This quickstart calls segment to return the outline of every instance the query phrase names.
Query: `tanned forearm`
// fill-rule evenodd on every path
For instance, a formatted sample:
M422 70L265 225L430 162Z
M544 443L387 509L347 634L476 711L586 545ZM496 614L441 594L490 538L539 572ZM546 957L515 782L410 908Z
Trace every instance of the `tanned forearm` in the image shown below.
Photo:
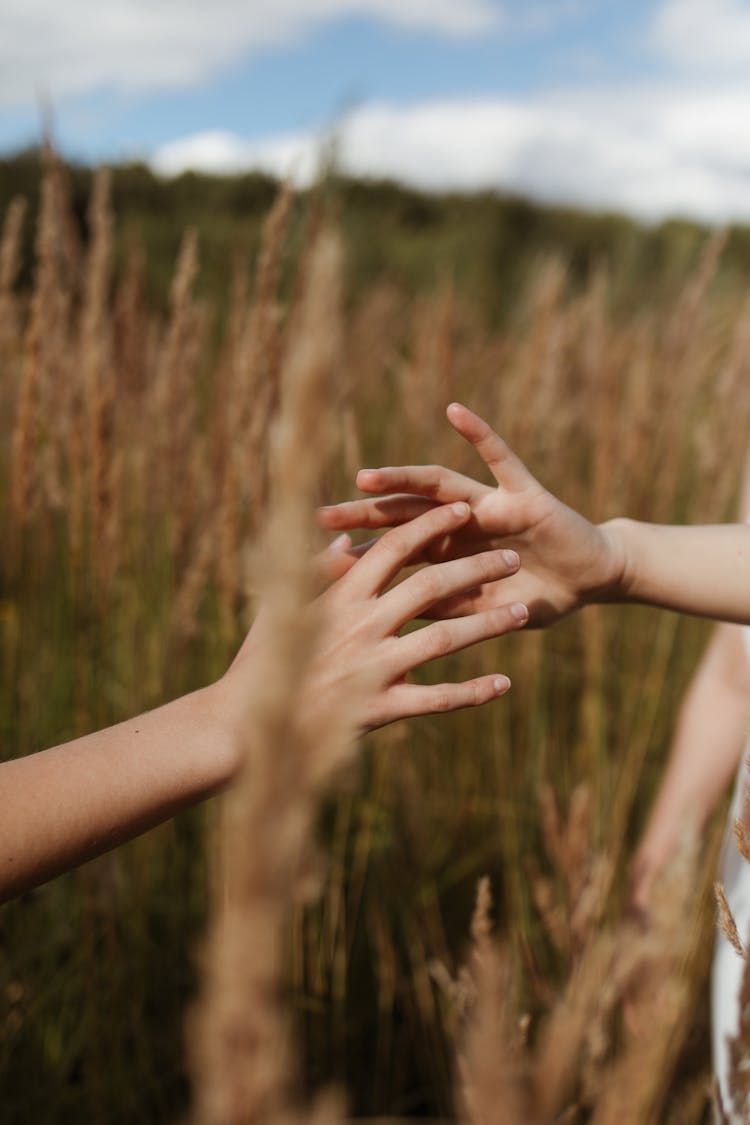
M208 687L118 725L41 752L0 764L0 900L5 900L156 825L183 808L211 794L230 781L238 765L238 742L222 713L217 687Z

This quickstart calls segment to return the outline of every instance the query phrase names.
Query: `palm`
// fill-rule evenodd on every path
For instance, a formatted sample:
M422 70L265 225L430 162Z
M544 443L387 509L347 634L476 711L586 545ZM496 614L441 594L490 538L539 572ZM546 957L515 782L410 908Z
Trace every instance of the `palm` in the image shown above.
M474 526L440 546L443 558L488 549L488 545L516 550L522 561L522 567L515 575L500 582L487 583L474 593L438 607L445 614L465 613L468 599L478 611L504 603L508 598L525 603L529 607L531 625L546 625L575 609L580 604L584 590L588 588L588 576L595 573L605 549L600 531L535 483L536 488L518 493L509 493L499 487L491 491L474 509Z

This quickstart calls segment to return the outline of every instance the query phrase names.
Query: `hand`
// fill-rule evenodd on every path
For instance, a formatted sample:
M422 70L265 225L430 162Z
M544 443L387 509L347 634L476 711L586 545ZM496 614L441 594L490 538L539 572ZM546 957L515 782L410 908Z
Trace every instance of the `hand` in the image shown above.
M328 530L359 528L373 529L401 525L438 505L463 500L471 506L471 518L446 536L431 541L419 557L431 561L461 558L478 552L502 547L514 549L521 557L522 568L512 579L484 581L473 590L454 594L431 607L431 616L450 617L489 610L513 598L528 605L530 626L546 626L589 601L596 601L615 590L621 580L623 564L616 541L604 527L593 525L544 489L487 423L465 407L455 403L448 407L447 416L454 428L476 448L497 481L496 489L440 466L412 466L359 471L356 484L363 491L384 496L322 508L319 521Z
M388 532L322 594L325 628L311 677L311 691L316 706L336 705L347 682L355 683L364 670L370 690L363 701L360 729L370 730L400 718L452 710L484 703L505 693L511 685L507 677L494 673L463 682L427 686L408 683L405 676L421 664L523 626L528 618L526 607L500 597L501 583L518 570L518 555L502 548L424 568L383 592L404 567L425 556L434 542L458 531L471 517L466 503L457 503L431 508L403 526ZM424 614L434 603L464 596L467 590L489 582L497 587L497 604L481 612L430 625L401 637L398 632L405 624ZM262 612L225 679L232 682L247 657L262 659L264 621ZM326 562L329 575L352 562L349 555L346 563Z

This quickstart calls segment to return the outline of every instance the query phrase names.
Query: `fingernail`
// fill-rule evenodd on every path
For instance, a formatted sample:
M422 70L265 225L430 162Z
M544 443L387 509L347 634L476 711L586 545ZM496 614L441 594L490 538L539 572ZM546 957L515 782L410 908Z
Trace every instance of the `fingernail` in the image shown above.
M528 618L528 608L523 603L515 603L510 608L511 615L519 622L525 622Z
M507 549L503 551L503 556L504 560L509 567L516 568L520 565L520 559L518 554L512 550Z
M464 502L457 502L451 505L454 514L463 517L469 514L470 509L468 504Z
M342 533L328 545L327 550L332 552L341 551L349 548L352 542L351 538L347 533Z
M493 688L498 695L506 692L511 687L511 682L507 676L498 676L493 681Z

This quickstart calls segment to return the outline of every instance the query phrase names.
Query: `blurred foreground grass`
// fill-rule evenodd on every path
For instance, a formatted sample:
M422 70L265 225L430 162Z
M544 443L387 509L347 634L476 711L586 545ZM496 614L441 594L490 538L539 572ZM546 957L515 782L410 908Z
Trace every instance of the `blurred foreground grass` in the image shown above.
M293 325L300 277L323 208L336 217L348 239L347 316L337 402L341 445L324 500L350 495L356 466L427 460L481 472L442 418L445 404L457 397L487 415L547 486L595 520L621 514L659 521L714 522L732 515L750 419L750 321L741 269L743 234L733 234L729 250L690 227L646 233L621 220L541 213L516 202L500 223L497 200L435 202L395 188L333 183L305 204L258 182L255 211L243 227L217 195L206 218L209 280L202 278L203 229L177 243L169 199L178 200L203 227L203 198L190 178L169 189L133 170L115 176L115 201L142 210L138 244L112 227L110 179L100 173L84 212L82 180L49 161L33 221L8 208L0 262L0 743L5 757L31 752L135 713L218 677L234 654L247 625L246 553L266 504L266 435L278 405L278 372ZM491 874L498 904L498 929L509 944L519 1011L543 1012L570 970L571 953L555 947L533 904L534 870L547 872L537 793L549 783L563 806L584 780L591 789L591 848L614 856L619 874L607 910L615 916L629 851L643 820L679 697L707 631L704 624L650 611L593 608L549 633L507 638L453 658L429 675L462 678L492 666L511 674L511 695L480 712L417 720L368 739L349 784L328 799L319 816L327 863L320 899L296 910L287 935L288 993L298 1017L309 1085L340 1078L356 1114L451 1114L453 1016L435 978L437 963L453 972L464 951L477 876ZM0 918L0 1089L4 1122L149 1123L177 1120L187 1101L180 1026L195 985L195 956L204 923L213 808L207 805L3 908ZM708 1067L698 1014L690 1064L677 1068L666 1120L680 1120L691 1066ZM222 239L246 250L226 261ZM701 1011L699 968L694 968L697 1014ZM274 205L260 235L258 214Z

